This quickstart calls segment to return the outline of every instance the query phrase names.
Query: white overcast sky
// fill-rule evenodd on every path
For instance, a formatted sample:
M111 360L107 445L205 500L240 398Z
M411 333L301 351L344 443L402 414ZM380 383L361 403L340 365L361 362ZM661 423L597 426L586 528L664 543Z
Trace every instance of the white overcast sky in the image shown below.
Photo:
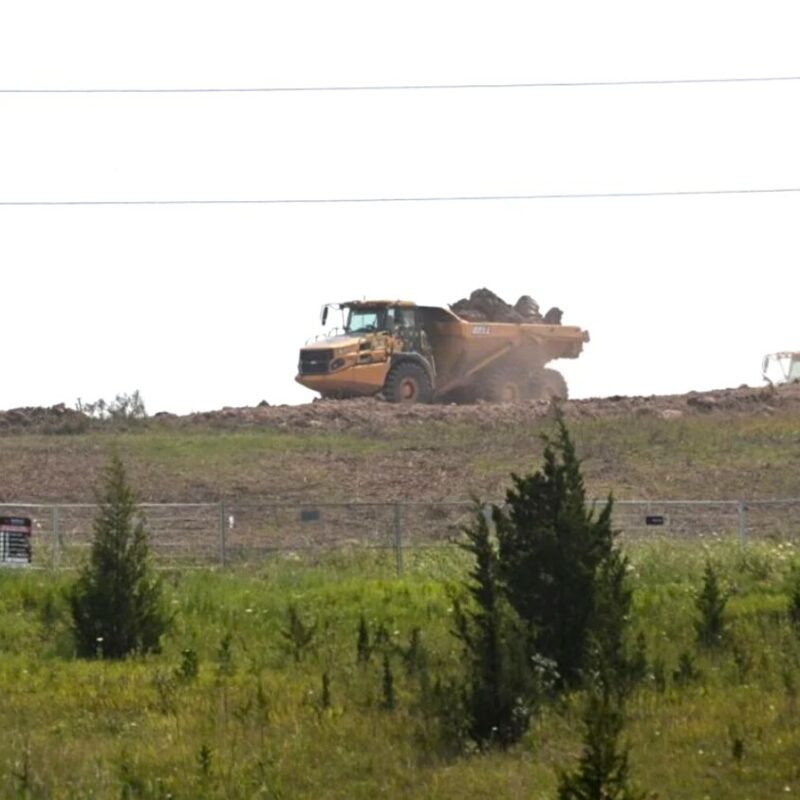
M512 302L522 293L565 310L564 322L589 329L592 338L580 359L562 364L574 397L678 392L760 383L760 358L766 351L800 349L800 193L719 196L321 205L42 207L0 207L2 377L0 408L91 400L140 389L151 413L310 400L314 395L293 382L299 346L317 332L320 305L361 296L395 297L444 306L484 284ZM800 81L760 83L454 90L207 94L0 94L0 201L338 198L800 188ZM800 8L795 1L469 2L347 2L25 1L0 1L0 89L275 87L597 81L800 76Z

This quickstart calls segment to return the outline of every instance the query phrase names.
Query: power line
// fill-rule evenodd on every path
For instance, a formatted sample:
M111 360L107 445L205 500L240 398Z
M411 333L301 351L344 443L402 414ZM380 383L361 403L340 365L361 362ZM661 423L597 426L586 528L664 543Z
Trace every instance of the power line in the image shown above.
M45 206L146 206L209 205L284 205L398 203L461 202L512 201L573 199L629 198L705 196L800 193L800 188L781 188L729 189L662 191L568 193L501 195L402 196L307 198L239 199L210 199L110 200L0 201L0 206L8 207Z
M255 93L330 92L422 91L437 90L475 90L553 88L648 86L684 85L699 84L722 84L800 81L800 76L765 76L759 77L703 78L650 79L636 80L581 81L472 83L456 84L336 85L270 87L194 87L140 88L50 88L40 89L24 88L20 89L0 88L0 94L150 94Z

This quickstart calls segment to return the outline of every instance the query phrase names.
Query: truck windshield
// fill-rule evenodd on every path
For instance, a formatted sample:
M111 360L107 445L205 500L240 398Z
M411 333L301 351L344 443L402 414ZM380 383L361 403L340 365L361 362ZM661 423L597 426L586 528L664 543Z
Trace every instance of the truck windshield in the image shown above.
M346 332L350 334L364 332L386 330L386 308L350 308L347 321L345 328Z

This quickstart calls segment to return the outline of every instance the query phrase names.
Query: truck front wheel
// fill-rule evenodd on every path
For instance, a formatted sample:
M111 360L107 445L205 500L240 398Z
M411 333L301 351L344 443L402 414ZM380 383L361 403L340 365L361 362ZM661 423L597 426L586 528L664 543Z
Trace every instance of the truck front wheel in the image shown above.
M427 373L422 367L415 363L406 361L395 365L391 370L386 380L383 392L385 399L390 402L406 404L431 402L432 396L432 388L430 379Z

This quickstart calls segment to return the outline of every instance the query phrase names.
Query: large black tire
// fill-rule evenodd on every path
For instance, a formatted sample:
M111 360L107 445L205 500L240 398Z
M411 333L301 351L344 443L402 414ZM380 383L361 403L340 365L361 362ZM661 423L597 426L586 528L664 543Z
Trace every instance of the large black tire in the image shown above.
M478 397L493 403L518 403L528 399L529 395L528 381L523 371L517 367L506 365L487 369L478 382Z
M429 375L423 367L410 361L402 361L391 368L385 383L383 393L386 400L393 403L409 404L416 403L431 403L433 391Z
M532 384L532 394L535 399L540 399L549 400L554 398L559 399L567 399L568 395L568 390L566 382L563 376L556 370L546 368L539 371L534 377Z

